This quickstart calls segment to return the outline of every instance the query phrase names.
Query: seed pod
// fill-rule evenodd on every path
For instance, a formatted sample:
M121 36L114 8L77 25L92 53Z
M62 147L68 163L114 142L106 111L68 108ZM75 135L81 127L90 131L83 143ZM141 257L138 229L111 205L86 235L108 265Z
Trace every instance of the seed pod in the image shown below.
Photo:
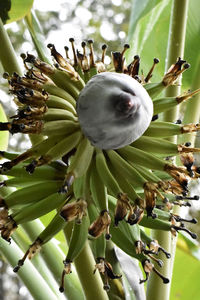
M77 111L81 127L84 133L93 145L101 149L115 149L120 148L131 143L140 137L148 127L151 121L153 114L153 106L152 101L145 89L138 82L128 75L110 72L104 72L93 77L81 92L77 102Z

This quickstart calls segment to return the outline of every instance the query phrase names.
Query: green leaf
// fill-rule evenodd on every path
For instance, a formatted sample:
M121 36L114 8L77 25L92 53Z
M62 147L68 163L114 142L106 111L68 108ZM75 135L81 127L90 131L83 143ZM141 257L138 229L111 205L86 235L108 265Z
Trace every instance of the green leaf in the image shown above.
M178 249L177 248L173 275L172 282L172 286L170 299L177 300L181 299L182 300L195 299L193 300L200 299L199 279L199 276L200 262L198 261L194 258Z
M34 43L36 50L40 59L48 63L52 63L50 53L47 48L45 37L42 29L35 13L33 12L29 12L26 16L25 20L29 31L31 35L33 43Z
M199 260L200 260L200 243L195 240L191 238L187 235L183 233L181 233L178 238L177 245L178 248L184 252L190 255Z
M138 21L153 9L161 0L150 0L152 1L146 0L133 0L130 19L129 34L129 40L133 35Z
M172 0L164 0L156 5L156 6L143 16L138 19L134 31L130 26L129 33L129 42L131 47L126 56L128 63L132 60L134 55L139 54L141 58L141 68L144 74L147 74L152 64L154 56L160 59L160 63L156 67L152 80L152 82L160 81L165 71L165 60L167 49L168 36L169 32L170 14ZM182 83L184 90L189 89L192 83L195 69L200 56L199 50L200 44L199 36L200 32L200 21L198 8L199 0L189 0L188 21L186 35L185 53L184 58L191 64L191 68L184 73Z
M0 2L0 17L1 17L4 24L7 23L9 23L20 20L20 19L24 18L27 13L31 10L34 0L2 0Z
M3 131L1 132L0 133L0 149L1 151L5 151L7 149L9 136L9 132L7 131ZM7 120L7 118L3 109L0 103L0 122L6 122Z
M145 75L147 74L152 65L154 56L158 58L162 61L156 66L156 76L152 78L154 82L160 80L163 75L164 71L164 66L165 62L164 59L166 55L167 44L168 36L168 31L170 15L171 0L164 0L151 9L146 15L139 19L134 31L129 36L130 49L127 53L126 57L128 62L131 62L133 58L136 54L140 55L141 59L141 68Z

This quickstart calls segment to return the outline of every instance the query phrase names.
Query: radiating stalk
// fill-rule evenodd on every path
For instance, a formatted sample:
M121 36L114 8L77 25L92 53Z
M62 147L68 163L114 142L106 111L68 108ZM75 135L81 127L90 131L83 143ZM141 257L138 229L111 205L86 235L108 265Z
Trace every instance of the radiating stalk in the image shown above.
M5 29L2 21L0 17L0 39L1 43L0 50L0 60L5 71L11 74L15 71L16 72L20 75L22 74L21 71L21 69L17 60L15 52L9 38L7 33Z
M184 53L184 49L186 29L187 19L188 6L189 0L174 0L172 4L171 16L169 32L167 53L166 72L169 68L177 59L179 57L183 58ZM170 260L163 256L160 258L164 261L164 266L161 271L163 275L169 278L171 283L172 269L173 265L175 246L172 246L172 238L171 233L160 231L153 231L152 233L153 237L159 241L159 244L172 254L172 256ZM163 284L156 274L152 273L150 277L147 288L147 300L155 300L160 299L165 300L169 300L170 292L170 283L166 284ZM163 118L164 121L169 121L174 122L178 117L178 108L174 108L164 113ZM177 96L180 92L180 83L181 79L180 77L178 84L167 89L165 95L167 97ZM175 243L173 240L173 244Z

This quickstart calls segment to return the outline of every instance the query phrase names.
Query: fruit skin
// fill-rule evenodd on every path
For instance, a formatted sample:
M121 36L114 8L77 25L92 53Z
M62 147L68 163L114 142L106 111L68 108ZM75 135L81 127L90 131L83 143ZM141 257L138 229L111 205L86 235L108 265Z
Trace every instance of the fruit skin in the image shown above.
M92 77L92 78L81 92L77 101L77 111L80 124L83 132L93 145L101 149L117 149L129 144L140 137L148 127L151 121L153 113L153 106L152 101L148 94L141 84L128 75L110 72L103 72Z

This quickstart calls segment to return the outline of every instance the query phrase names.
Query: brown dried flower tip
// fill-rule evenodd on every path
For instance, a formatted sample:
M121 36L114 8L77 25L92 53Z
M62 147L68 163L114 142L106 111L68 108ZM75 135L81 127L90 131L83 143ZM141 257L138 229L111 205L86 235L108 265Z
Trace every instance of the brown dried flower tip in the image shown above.
M25 57L23 57L24 64L27 69L29 69L26 64L26 63L30 63L34 65L37 68L43 73L47 75L55 73L54 72L54 67L51 66L51 65L44 62L34 56L30 54L26 54L28 55Z
M71 261L67 259L63 261L64 265L64 269L62 273L61 282L61 284L59 290L61 293L64 292L64 279L65 275L67 275L71 273L72 272L71 269Z
M149 259L147 259L142 262L142 264L143 268L146 275L146 278L142 280L140 280L140 284L146 282L148 279L151 272L152 271L153 271L162 279L164 284L165 284L169 283L169 279L164 277L157 269L155 269L154 265L151 263Z
M10 243L11 241L10 236L11 238L12 233L17 229L17 225L14 220L13 220L11 216L7 216L4 221L1 227L0 228L1 233L1 237Z
M159 245L157 240L152 240L149 244L148 246L150 251L153 253L157 254L161 251L165 254L167 258L170 258L171 257L170 253L169 253L163 248Z
M194 162L194 157L192 153L190 152L188 153L183 153L180 157L180 159L183 165L185 166L191 177L193 177L192 167Z
M106 232L105 237L107 240L111 238L111 236L109 232L109 228L111 223L111 218L107 210L102 210L98 218L91 224L88 230L89 234L95 238L98 238L104 232Z
M137 224L142 220L144 213L144 209L139 207L138 205L135 205L132 210L132 212L130 211L129 213L127 222L131 225Z
M6 207L5 202L3 198L0 199L1 204L0 215L0 231L2 227L3 228L5 224L9 221L8 209Z
M128 65L127 70L129 75L139 81L140 81L139 77L138 76L140 63L140 59L139 55L135 55L133 61Z
M152 74L157 63L158 64L159 63L159 59L155 58L154 58L152 67L151 68L144 80L146 84L147 83L148 83L150 79L152 76Z
M64 218L66 222L69 222L74 220L78 223L81 223L83 216L86 216L87 214L87 202L81 198L74 202L68 203L64 206L63 207L60 212L60 215Z
M163 198L162 194L158 191L156 184L155 184L148 182L144 184L144 188L145 202L145 208L147 212L147 216L151 216L152 218L156 218L157 216L154 212L153 214L153 210L156 204L156 201L157 195L161 196L161 198Z
M112 52L113 62L116 73L117 72L123 73L125 70L125 59L124 54L126 50L130 48L130 47L127 43L126 45L125 43L124 48L122 52Z
M189 176L187 169L184 167L178 167L174 165L170 165L168 163L165 167L165 171L177 181L186 192L187 190L188 181L187 176Z
M118 279L122 277L122 275L117 275L113 273L113 270L111 264L107 262L104 258L99 257L99 258L96 259L97 264L96 262L94 273L97 271L95 270L99 270L100 273L103 274L105 279L104 288L107 291L109 291L110 287L109 283L109 279Z
M122 221L126 216L129 210L131 215L133 214L133 210L131 205L130 204L129 200L127 196L127 194L119 193L117 199L117 204L115 209L115 213L114 222L115 226L118 226L119 221Z
M34 255L35 255L40 252L42 243L43 242L39 239L37 239L29 248L26 252L22 259L19 260L17 265L13 270L14 272L18 272L21 266L23 266L25 261L27 257L30 259L32 259Z
M176 63L172 65L164 76L163 80L162 82L164 86L168 86L174 84L174 83L177 79L180 74L184 72L184 71L190 67L190 65L185 63L187 62L186 61L181 59L180 57L179 57ZM183 65L183 69L182 67Z

